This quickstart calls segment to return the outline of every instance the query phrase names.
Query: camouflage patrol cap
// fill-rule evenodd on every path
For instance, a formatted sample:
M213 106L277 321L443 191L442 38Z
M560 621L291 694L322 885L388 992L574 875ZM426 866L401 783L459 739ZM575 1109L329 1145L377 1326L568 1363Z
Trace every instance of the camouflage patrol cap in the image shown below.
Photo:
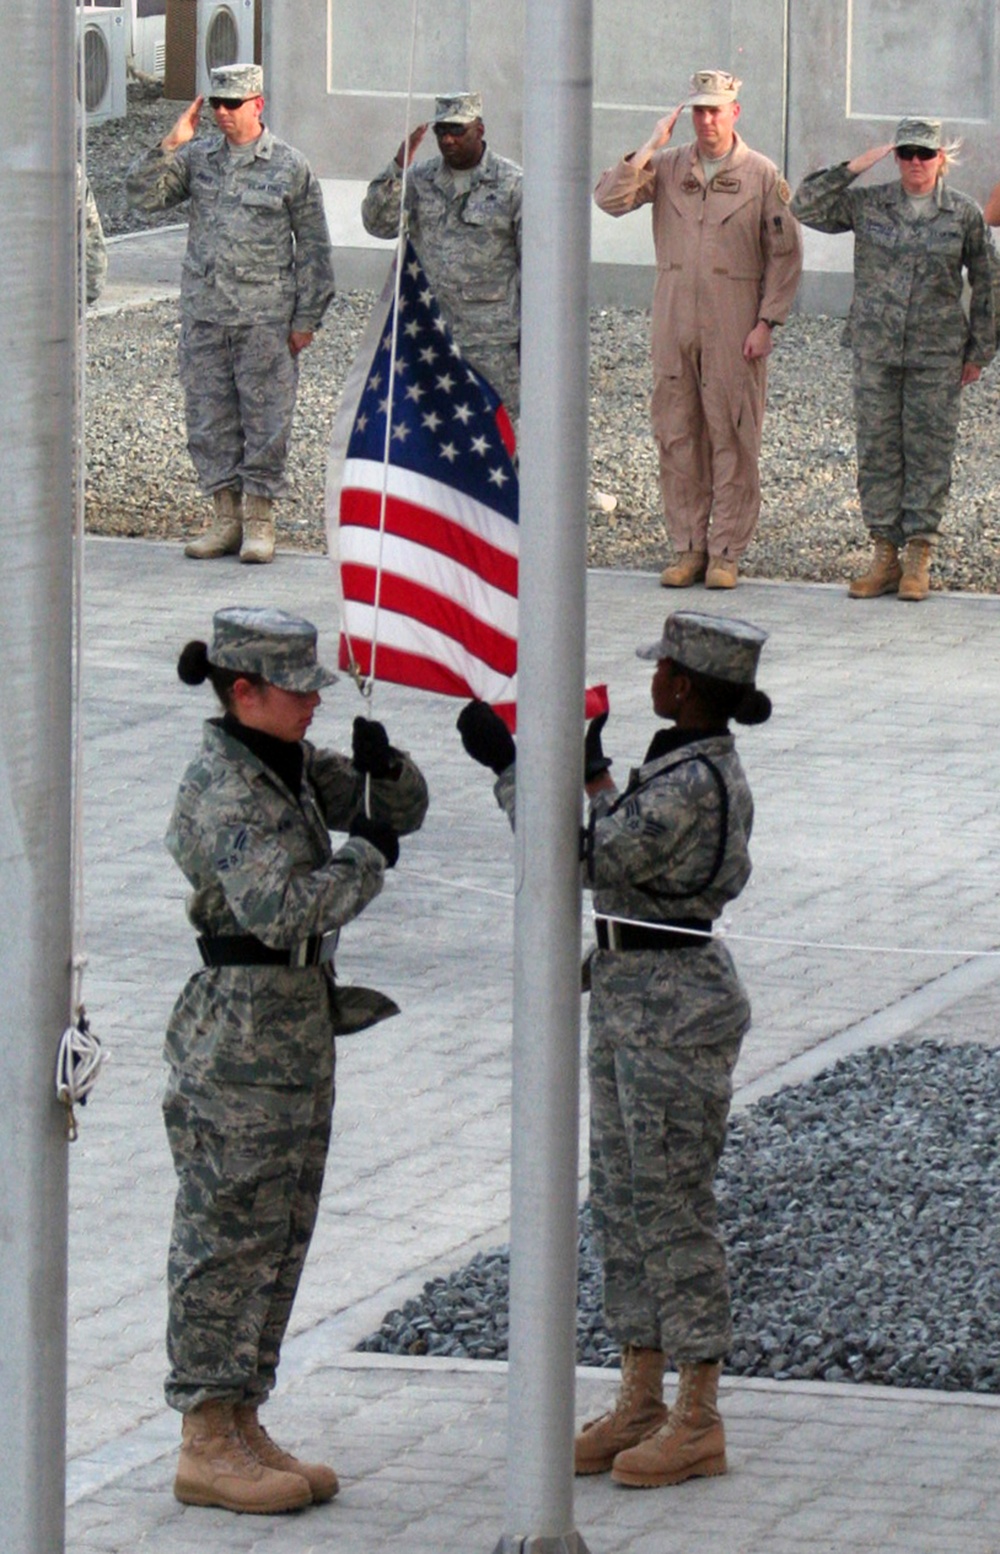
M213 68L210 73L210 96L245 100L264 95L264 78L262 66L254 63L234 63Z
M442 94L436 98L434 114L431 120L432 126L440 123L469 124L482 118L482 94L478 92Z
M316 661L317 632L315 626L306 619L277 608L233 605L216 611L213 618L213 639L208 651L208 661L217 667L247 674L255 674L279 688L296 692L311 692L333 683L339 678Z
M704 70L693 73L690 82L690 94L687 99L688 106L722 106L736 101L742 82L731 74L721 70Z
M669 659L681 666L733 684L753 686L761 650L767 638L767 632L741 619L714 616L694 611L679 611L667 617L661 639L649 646L637 648L637 657L649 660Z
M936 151L941 150L942 123L938 120L908 117L901 120L896 129L893 141L893 147L916 146Z

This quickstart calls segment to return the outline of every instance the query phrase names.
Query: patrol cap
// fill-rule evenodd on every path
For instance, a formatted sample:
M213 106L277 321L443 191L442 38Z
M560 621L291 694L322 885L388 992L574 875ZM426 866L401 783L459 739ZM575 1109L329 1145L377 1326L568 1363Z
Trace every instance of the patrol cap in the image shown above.
M317 628L306 619L274 607L232 606L216 611L213 618L213 638L207 654L209 662L217 667L240 673L260 675L264 680L282 689L298 692L311 692L334 683L338 677L317 662Z
M436 98L434 112L431 122L432 126L441 123L470 124L482 118L482 92L441 94Z
M942 125L940 120L908 117L901 120L896 129L893 141L893 147L916 146L936 151L941 150Z
M213 68L210 73L210 96L224 98L245 100L264 95L264 78L262 66L254 63L234 63Z
M722 106L736 101L742 82L731 74L721 70L704 70L693 73L690 82L690 94L687 99L687 105L691 107L702 106Z
M766 632L744 620L710 615L695 611L678 611L667 617L661 639L650 646L636 648L638 658L660 661L667 658L684 667L733 684L753 686L761 650L767 638Z

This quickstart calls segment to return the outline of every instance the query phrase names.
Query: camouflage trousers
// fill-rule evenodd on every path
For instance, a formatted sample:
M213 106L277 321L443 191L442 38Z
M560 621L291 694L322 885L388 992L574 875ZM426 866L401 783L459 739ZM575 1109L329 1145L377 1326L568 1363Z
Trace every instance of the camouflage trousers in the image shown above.
M618 1344L661 1350L680 1365L721 1357L731 1345L732 1327L725 1251L718 1228L714 1181L725 1138L731 1097L731 1077L749 1021L749 1005L726 951L714 947L696 951L598 954L593 963L588 1060L591 1111L590 1190L596 1245L603 1264L605 1319ZM695 961L709 973L699 987Z
M870 532L900 548L912 537L933 540L939 527L949 489L961 404L961 361L919 367L891 366L855 355L853 376L857 434L858 489L863 519Z
M184 1413L213 1398L259 1404L272 1390L285 1334L317 1216L331 1129L334 1092L332 1079L309 1089L235 1085L192 1093L175 1072L168 1085L162 1106L178 1181L168 1261L167 1403Z
M184 393L188 448L204 492L209 495L228 487L275 499L282 494L298 380L298 363L288 348L288 325L271 323L227 327L183 316L178 351L179 376Z
M519 414L520 372L520 354L517 344L492 347L475 342L467 351L463 348L463 355L467 356L469 363L485 378L501 397L512 421L516 420Z

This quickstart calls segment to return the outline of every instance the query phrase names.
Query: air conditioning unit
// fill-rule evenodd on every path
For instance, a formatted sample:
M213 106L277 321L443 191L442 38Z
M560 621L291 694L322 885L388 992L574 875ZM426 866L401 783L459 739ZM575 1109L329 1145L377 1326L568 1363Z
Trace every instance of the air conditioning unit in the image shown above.
M86 122L88 126L125 116L127 106L126 77L127 30L124 10L105 7L85 9L80 24L80 43L82 67L82 84Z
M196 72L196 93L207 97L210 92L210 73L213 68L238 62L253 62L255 54L254 0L198 0Z

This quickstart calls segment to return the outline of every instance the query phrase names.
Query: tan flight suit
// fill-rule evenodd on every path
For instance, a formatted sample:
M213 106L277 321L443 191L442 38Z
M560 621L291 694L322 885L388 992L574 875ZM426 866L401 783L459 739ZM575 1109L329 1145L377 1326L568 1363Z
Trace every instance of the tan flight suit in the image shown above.
M760 319L783 323L792 305L802 265L802 234L788 207L791 192L774 165L735 136L733 152L707 188L696 144L655 153L645 169L637 169L627 157L601 176L594 194L599 208L616 217L652 202L657 272L652 309L653 429L659 452L660 483L666 526L678 552L698 551L737 560L754 533L760 505L758 462L766 391L766 360L743 361L744 340Z

